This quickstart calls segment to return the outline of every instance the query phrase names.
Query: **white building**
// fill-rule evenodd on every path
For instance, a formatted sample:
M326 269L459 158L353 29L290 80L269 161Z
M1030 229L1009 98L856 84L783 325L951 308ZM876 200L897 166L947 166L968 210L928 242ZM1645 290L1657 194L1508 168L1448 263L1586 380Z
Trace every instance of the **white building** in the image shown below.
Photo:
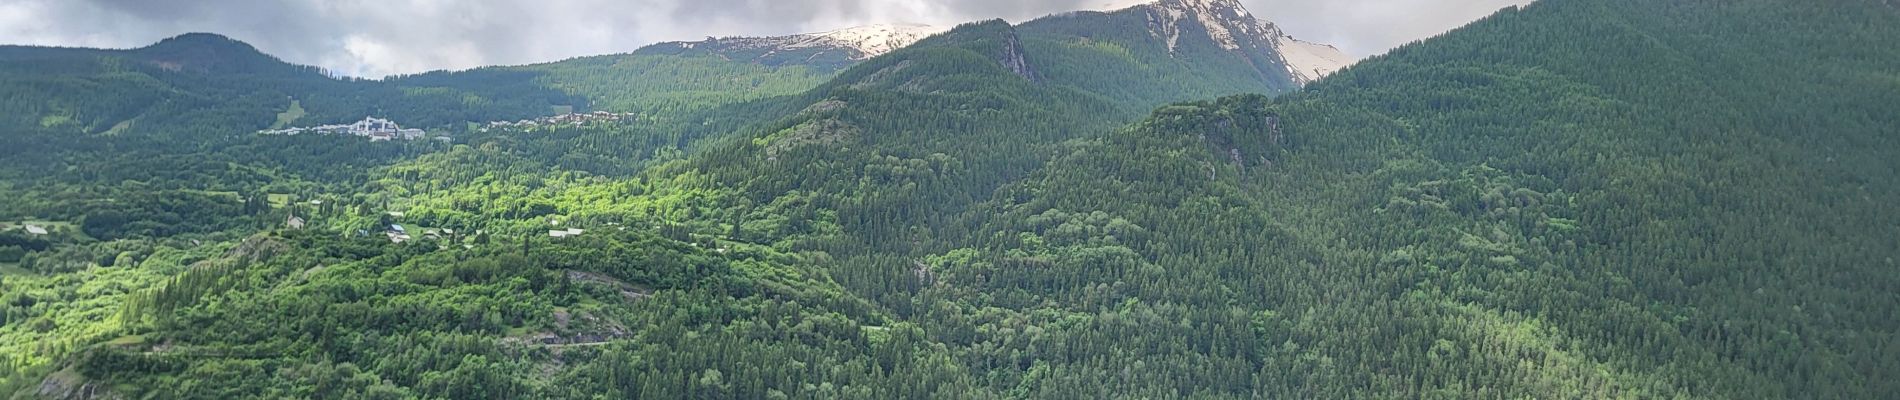
M415 140L420 139L427 133L420 129L406 129L391 120L368 117L363 120L349 125L326 125L304 128L292 128L276 130L269 130L261 133L273 135L294 135L306 133L335 134L367 137L374 141L405 140Z

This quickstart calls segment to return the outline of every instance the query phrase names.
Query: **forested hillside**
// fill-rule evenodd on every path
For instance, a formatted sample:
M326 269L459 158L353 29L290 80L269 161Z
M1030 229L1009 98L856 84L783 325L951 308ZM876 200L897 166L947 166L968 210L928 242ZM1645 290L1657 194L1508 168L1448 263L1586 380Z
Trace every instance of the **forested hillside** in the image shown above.
M1035 310L1094 322L1042 331L1056 347L1085 346L1073 356L1036 357L1049 376L1035 397L1105 397L1175 386L1152 396L1164 397L1223 387L1231 395L1306 398L1402 397L1559 398L1877 398L1893 391L1899 279L1893 260L1900 215L1893 210L1896 132L1895 49L1865 44L1895 39L1895 8L1882 3L1551 1L1497 15L1456 32L1376 58L1279 101L1243 97L1163 108L1146 123L1076 149L966 216L974 228L967 246L931 258L936 280L910 299L942 309ZM1154 321L1180 321L1177 332L1139 323L1115 330L1131 312ZM1156 380L1131 379L1122 367L1138 363ZM1210 378L1209 364L1246 378ZM1127 262L1100 261L1119 252Z
M1873 44L1900 41L1900 9L1886 1L1545 0L1373 58L1295 92L1270 53L1230 52L1210 34L1159 35L1138 11L1069 13L1025 23L977 22L838 71L642 53L392 79L384 84L468 94L548 91L641 116L630 121L551 127L458 127L455 142L380 143L316 136L234 138L206 154L148 144L171 136L50 128L21 135L83 135L87 140L21 141L5 160L61 168L0 167L0 193L31 194L0 206L0 397L51 398L1883 398L1900 391L1900 208L1900 160L1900 48ZM243 56L205 67L46 56L88 52L4 49L0 69L59 60L98 69L82 78L7 72L0 80L61 94L116 79L162 85L215 71L259 74ZM41 126L111 126L115 117L86 117Z

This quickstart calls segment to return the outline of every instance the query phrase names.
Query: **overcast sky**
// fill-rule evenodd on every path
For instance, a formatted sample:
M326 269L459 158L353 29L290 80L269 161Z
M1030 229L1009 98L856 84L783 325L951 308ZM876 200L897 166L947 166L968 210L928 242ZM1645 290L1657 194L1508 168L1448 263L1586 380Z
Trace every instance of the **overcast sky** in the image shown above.
M291 62L321 66L345 75L369 77L490 65L546 62L579 56L627 52L655 42L702 39L709 36L758 36L820 31L880 22L909 22L947 25L995 17L1020 22L1048 14L1128 0L0 0L0 44L126 48L143 46L185 32L211 32L231 36ZM1525 0L1242 0L1256 16L1275 22L1296 38L1336 45L1354 57L1377 54L1404 43L1432 36Z

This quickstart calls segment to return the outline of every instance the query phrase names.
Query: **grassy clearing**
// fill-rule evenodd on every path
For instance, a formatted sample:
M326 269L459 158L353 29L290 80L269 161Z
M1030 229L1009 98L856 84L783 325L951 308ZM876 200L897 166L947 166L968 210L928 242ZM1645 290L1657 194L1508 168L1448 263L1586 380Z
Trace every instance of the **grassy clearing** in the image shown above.
M70 123L74 123L74 121L71 117L63 115L47 115L42 117L40 123L42 127L54 127Z
M77 230L79 228L77 223L61 221L41 220L23 220L21 221L12 221L0 222L0 226L4 226L8 229L23 229L24 226L29 225L39 226L45 228L50 231L64 228L65 229Z
M118 123L103 133L103 135L110 136L116 136L130 129L138 118L124 120Z
M81 238L91 238L91 236L83 232L79 224L75 222L43 220L23 220L21 221L0 221L0 230L17 230L24 229L24 226L29 225L39 226L51 232L56 233L64 231L71 235Z
M275 123L269 129L281 129L298 120L306 115L306 111L301 105L300 100L293 100L287 110L281 113L277 114Z
M145 337L138 335L127 335L102 343L107 346L124 347L133 347L143 345L145 342Z
M271 208L281 208L286 207L291 203L292 196L288 194L267 194L267 200Z

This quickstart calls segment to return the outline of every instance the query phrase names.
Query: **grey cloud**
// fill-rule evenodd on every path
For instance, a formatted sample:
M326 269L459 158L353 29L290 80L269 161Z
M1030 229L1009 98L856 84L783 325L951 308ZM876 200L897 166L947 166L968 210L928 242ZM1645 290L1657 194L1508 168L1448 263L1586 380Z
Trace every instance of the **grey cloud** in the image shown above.
M486 65L544 62L579 56L625 52L653 42L720 36L776 35L827 30L877 22L915 22L947 25L981 19L1003 18L1018 22L1053 13L1107 3L1111 0L396 0L0 0L0 43L125 48L142 46L175 34L198 31L219 33L252 43L263 50L293 62L322 66L344 74L372 77L440 69L463 69ZM1509 5L1526 3L1530 0L1243 0L1252 11L1304 39L1336 45L1351 54L1365 56L1445 31Z
M1370 0L1346 1L1269 0L1246 0L1247 5L1258 16L1275 22L1288 32L1301 39L1332 44L1353 55L1366 56L1382 53L1394 47L1440 34L1493 13L1507 6L1529 4L1530 0Z

